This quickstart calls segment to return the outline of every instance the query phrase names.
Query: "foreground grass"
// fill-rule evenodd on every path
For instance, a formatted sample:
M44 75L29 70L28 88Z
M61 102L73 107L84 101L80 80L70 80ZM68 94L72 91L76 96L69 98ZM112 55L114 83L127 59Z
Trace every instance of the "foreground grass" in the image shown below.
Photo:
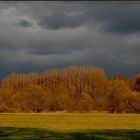
M83 139L132 139L140 139L140 115L132 114L93 114L89 113L89 114L85 113L81 114L75 113L41 113L37 114L33 113L3 113L1 114L0 115L0 139L70 139L74 140Z

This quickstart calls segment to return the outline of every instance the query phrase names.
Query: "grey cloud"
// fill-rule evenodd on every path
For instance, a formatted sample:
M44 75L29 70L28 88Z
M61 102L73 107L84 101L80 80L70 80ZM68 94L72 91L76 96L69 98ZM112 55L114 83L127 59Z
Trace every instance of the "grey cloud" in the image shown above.
M54 29L54 30L67 27L74 27L72 28L80 26L84 22L84 18L79 16L68 16L63 13L55 12L51 15L50 15L40 18L39 24L42 28L46 29L44 28L49 29Z
M101 29L107 33L127 34L128 34L140 32L140 15L138 14L140 11L140 3L122 2L115 2L117 3L103 4L97 4L95 8L96 9L92 9L92 6L93 6L94 8L94 4L92 5L91 4L90 9L88 12L89 16L93 17L94 19L97 23L101 23L103 25Z
M134 17L136 16L132 17L127 17L124 15L123 17L114 19L115 20L111 19L110 19L106 21L105 22L103 26L104 27L104 31L109 32L121 34L125 34L136 33L140 32L140 17Z
M38 35L34 35L32 39L28 42L28 46L30 46L27 52L30 54L39 55L57 55L66 54L70 54L74 52L81 51L87 48L90 44L89 39L88 41L88 37L86 33L86 31L84 34L84 29L81 28L79 31L72 33L71 34L70 30L61 32L54 32L53 31L53 35L51 37L47 35L47 34L52 33L51 30L49 33L46 31L42 37L42 35L41 33L39 38L39 32ZM78 34L81 33L81 35Z
M38 21L39 25L45 29L47 28L52 29L59 29L67 27L77 27L84 24L89 23L95 22L98 24L103 24L103 30L107 32L118 33L123 33L125 34L139 32L140 28L139 23L140 25L140 16L138 13L140 12L140 8L139 7L140 3L138 2L123 2L119 1L121 2L110 2L104 3L96 2L25 2L16 2L11 4L12 6L14 5L22 11L23 11L23 14L27 14L34 18ZM68 13L73 13L73 15L71 16L66 14ZM80 13L82 14L77 14Z
M34 24L32 23L31 22L24 19L23 19L19 21L18 25L24 27L30 27Z
M0 36L0 49L1 53L3 51L12 51L16 49L15 44L15 37L11 35L10 35L7 33L1 33Z
M112 4L109 2L105 3L85 2L69 2L68 4L64 2L13 2L8 4L4 3L4 7L2 7L2 2L0 2L0 63L2 67L1 72L2 73L13 71L39 71L45 69L45 68L66 66L70 64L103 66L107 71L108 75L111 75L116 72L122 72L131 75L139 72L140 64L139 60L140 44L139 38L140 36L139 18L140 6L139 4L126 4L116 3ZM14 6L14 9L11 14L8 9ZM18 26L27 27L29 28L21 28Z

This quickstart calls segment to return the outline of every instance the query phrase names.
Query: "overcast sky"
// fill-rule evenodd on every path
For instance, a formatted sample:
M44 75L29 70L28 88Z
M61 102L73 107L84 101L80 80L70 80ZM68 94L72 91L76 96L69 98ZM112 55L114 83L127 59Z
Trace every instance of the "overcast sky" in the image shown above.
M16 72L32 72L30 71L40 72L50 68L67 66L72 64L81 65L88 65L99 66L104 68L108 76L110 76L117 72L130 76L140 72L140 2L106 2L73 2L38 2L1 2L0 3L0 77L15 71Z

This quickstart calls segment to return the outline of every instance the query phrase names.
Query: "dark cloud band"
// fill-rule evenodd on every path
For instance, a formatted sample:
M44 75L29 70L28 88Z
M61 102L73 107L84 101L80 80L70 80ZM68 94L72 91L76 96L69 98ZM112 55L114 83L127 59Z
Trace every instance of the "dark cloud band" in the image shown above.
M104 3L98 2L45 2L0 2L0 63L2 66L1 73L12 71L20 71L24 66L24 71L42 70L43 68L65 66L70 64L103 66L110 75L116 72L121 72L129 74L137 73L140 66L139 58L140 59L139 51L140 53L140 43L139 39L140 35L140 15L138 14L140 11L140 2L102 2ZM127 70L130 69L130 72Z

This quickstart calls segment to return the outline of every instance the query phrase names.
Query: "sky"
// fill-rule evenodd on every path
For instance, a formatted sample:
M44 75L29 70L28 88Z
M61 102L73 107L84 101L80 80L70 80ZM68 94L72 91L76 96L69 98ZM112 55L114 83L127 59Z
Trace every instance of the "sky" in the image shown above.
M0 5L0 78L1 78L10 73L15 72L40 72L52 68L60 68L71 65L82 65L100 67L104 67L107 76L111 76L115 73L121 73L127 76L131 76L140 73L140 2L124 1L125 2L107 1L94 2L90 1L76 1L63 2L58 1L42 2L37 1L3 2L1 0Z

